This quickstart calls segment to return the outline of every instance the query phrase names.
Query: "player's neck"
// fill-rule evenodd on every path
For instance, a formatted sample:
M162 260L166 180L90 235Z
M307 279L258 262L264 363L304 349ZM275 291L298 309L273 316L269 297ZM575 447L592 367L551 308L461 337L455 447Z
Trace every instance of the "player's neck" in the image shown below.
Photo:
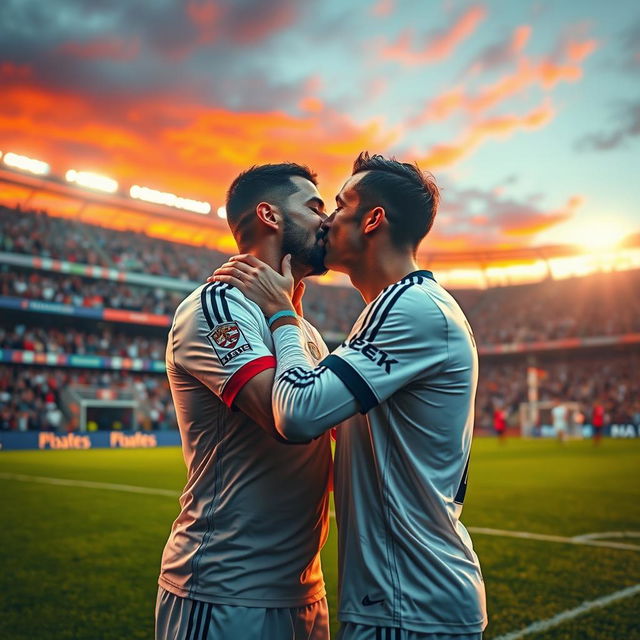
M398 281L419 268L411 254L391 252L371 252L357 265L351 271L349 275L353 286L359 290L367 304L374 300L381 291L388 286Z
M279 247L271 243L266 242L258 246L248 248L246 252L251 254L270 266L272 268L280 274L282 271L282 262L283 256ZM292 264L292 274L294 278L294 285L295 287L304 275L300 273L294 261Z

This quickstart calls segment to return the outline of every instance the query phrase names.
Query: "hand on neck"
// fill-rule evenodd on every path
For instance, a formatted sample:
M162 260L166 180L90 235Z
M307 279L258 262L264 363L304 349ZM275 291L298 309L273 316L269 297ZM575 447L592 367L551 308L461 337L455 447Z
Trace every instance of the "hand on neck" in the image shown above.
M241 249L241 251L252 254L279 273L282 273L282 262L284 255L278 242L264 241L258 245ZM303 273L295 258L292 261L292 274L294 278L294 286L296 286L301 279L305 277L308 273Z

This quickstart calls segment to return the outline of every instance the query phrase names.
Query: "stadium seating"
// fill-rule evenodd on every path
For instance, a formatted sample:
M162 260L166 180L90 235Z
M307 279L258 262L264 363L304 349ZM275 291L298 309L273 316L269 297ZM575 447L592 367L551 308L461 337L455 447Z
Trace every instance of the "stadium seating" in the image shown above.
M0 365L0 429L41 429L74 426L56 412L62 409L56 390L67 383L117 387L142 386L154 406L142 421L149 429L176 425L166 380L161 371L166 335L172 314L183 297L229 256L212 250L159 240L140 233L119 231L50 216L45 213L0 207L0 305L7 312L0 329L0 351L6 364ZM470 320L482 356L475 425L490 430L495 409L505 409L508 424L517 424L519 404L527 400L527 356L498 357L490 347L504 344L533 345L546 341L619 336L640 332L640 270L593 274L587 277L485 289L452 291ZM604 404L608 421L640 420L640 364L637 346L622 354L576 348L569 355L550 350L537 355L536 366L543 370L539 391L541 401L562 397L580 403L587 418L595 401ZM323 286L309 282L304 300L306 317L334 344L344 337L365 305L353 288ZM25 354L101 357L96 371L73 368L74 360L63 361L69 368L29 366L33 358ZM145 359L141 366L147 371L111 370L114 358ZM63 318L82 316L73 326Z

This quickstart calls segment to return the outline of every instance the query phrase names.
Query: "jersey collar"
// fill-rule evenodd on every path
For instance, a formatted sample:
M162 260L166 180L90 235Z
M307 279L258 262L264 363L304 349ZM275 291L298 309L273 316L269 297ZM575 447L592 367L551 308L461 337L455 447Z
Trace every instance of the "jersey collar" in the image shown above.
M408 278L414 276L421 276L429 278L433 280L434 281L436 281L434 276L432 272L428 270L417 270L415 271L410 273L405 276L405 278Z

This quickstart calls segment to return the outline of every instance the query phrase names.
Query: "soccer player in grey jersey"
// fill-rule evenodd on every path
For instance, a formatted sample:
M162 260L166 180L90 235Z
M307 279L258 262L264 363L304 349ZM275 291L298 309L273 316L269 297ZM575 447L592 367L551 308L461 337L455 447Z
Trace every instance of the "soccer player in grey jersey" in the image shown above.
M437 283L431 272L418 269L415 259L418 244L432 227L439 196L433 180L415 166L364 153L355 161L353 174L336 198L337 208L326 223L326 266L347 273L368 304L343 344L317 366L304 350L304 338L296 319L282 316L272 324L277 363L273 397L276 429L289 440L305 440L321 435L334 424L350 419L338 429L335 466L335 491L339 543L340 615L342 640L480 639L487 622L483 577L468 532L459 520L467 486L478 366L475 343L469 324L455 300ZM238 256L218 270L217 281L235 284L269 316L292 306L287 295L293 285L284 262L282 275L249 256Z
M319 553L328 533L328 487L331 475L331 451L328 433L306 444L294 445L283 440L275 430L270 399L275 367L273 340L266 319L256 304L228 284L210 283L196 289L177 309L169 335L166 353L167 372L177 415L188 479L180 500L181 511L173 525L162 558L156 613L156 639L170 640L328 640L328 614ZM322 223L326 218L313 173L304 167L292 164L255 166L234 180L227 197L228 221L239 245L272 265L279 265L285 252L291 254L296 283L306 275L323 272L323 251L318 243ZM318 332L301 318L300 324L309 358L318 361L329 353Z

